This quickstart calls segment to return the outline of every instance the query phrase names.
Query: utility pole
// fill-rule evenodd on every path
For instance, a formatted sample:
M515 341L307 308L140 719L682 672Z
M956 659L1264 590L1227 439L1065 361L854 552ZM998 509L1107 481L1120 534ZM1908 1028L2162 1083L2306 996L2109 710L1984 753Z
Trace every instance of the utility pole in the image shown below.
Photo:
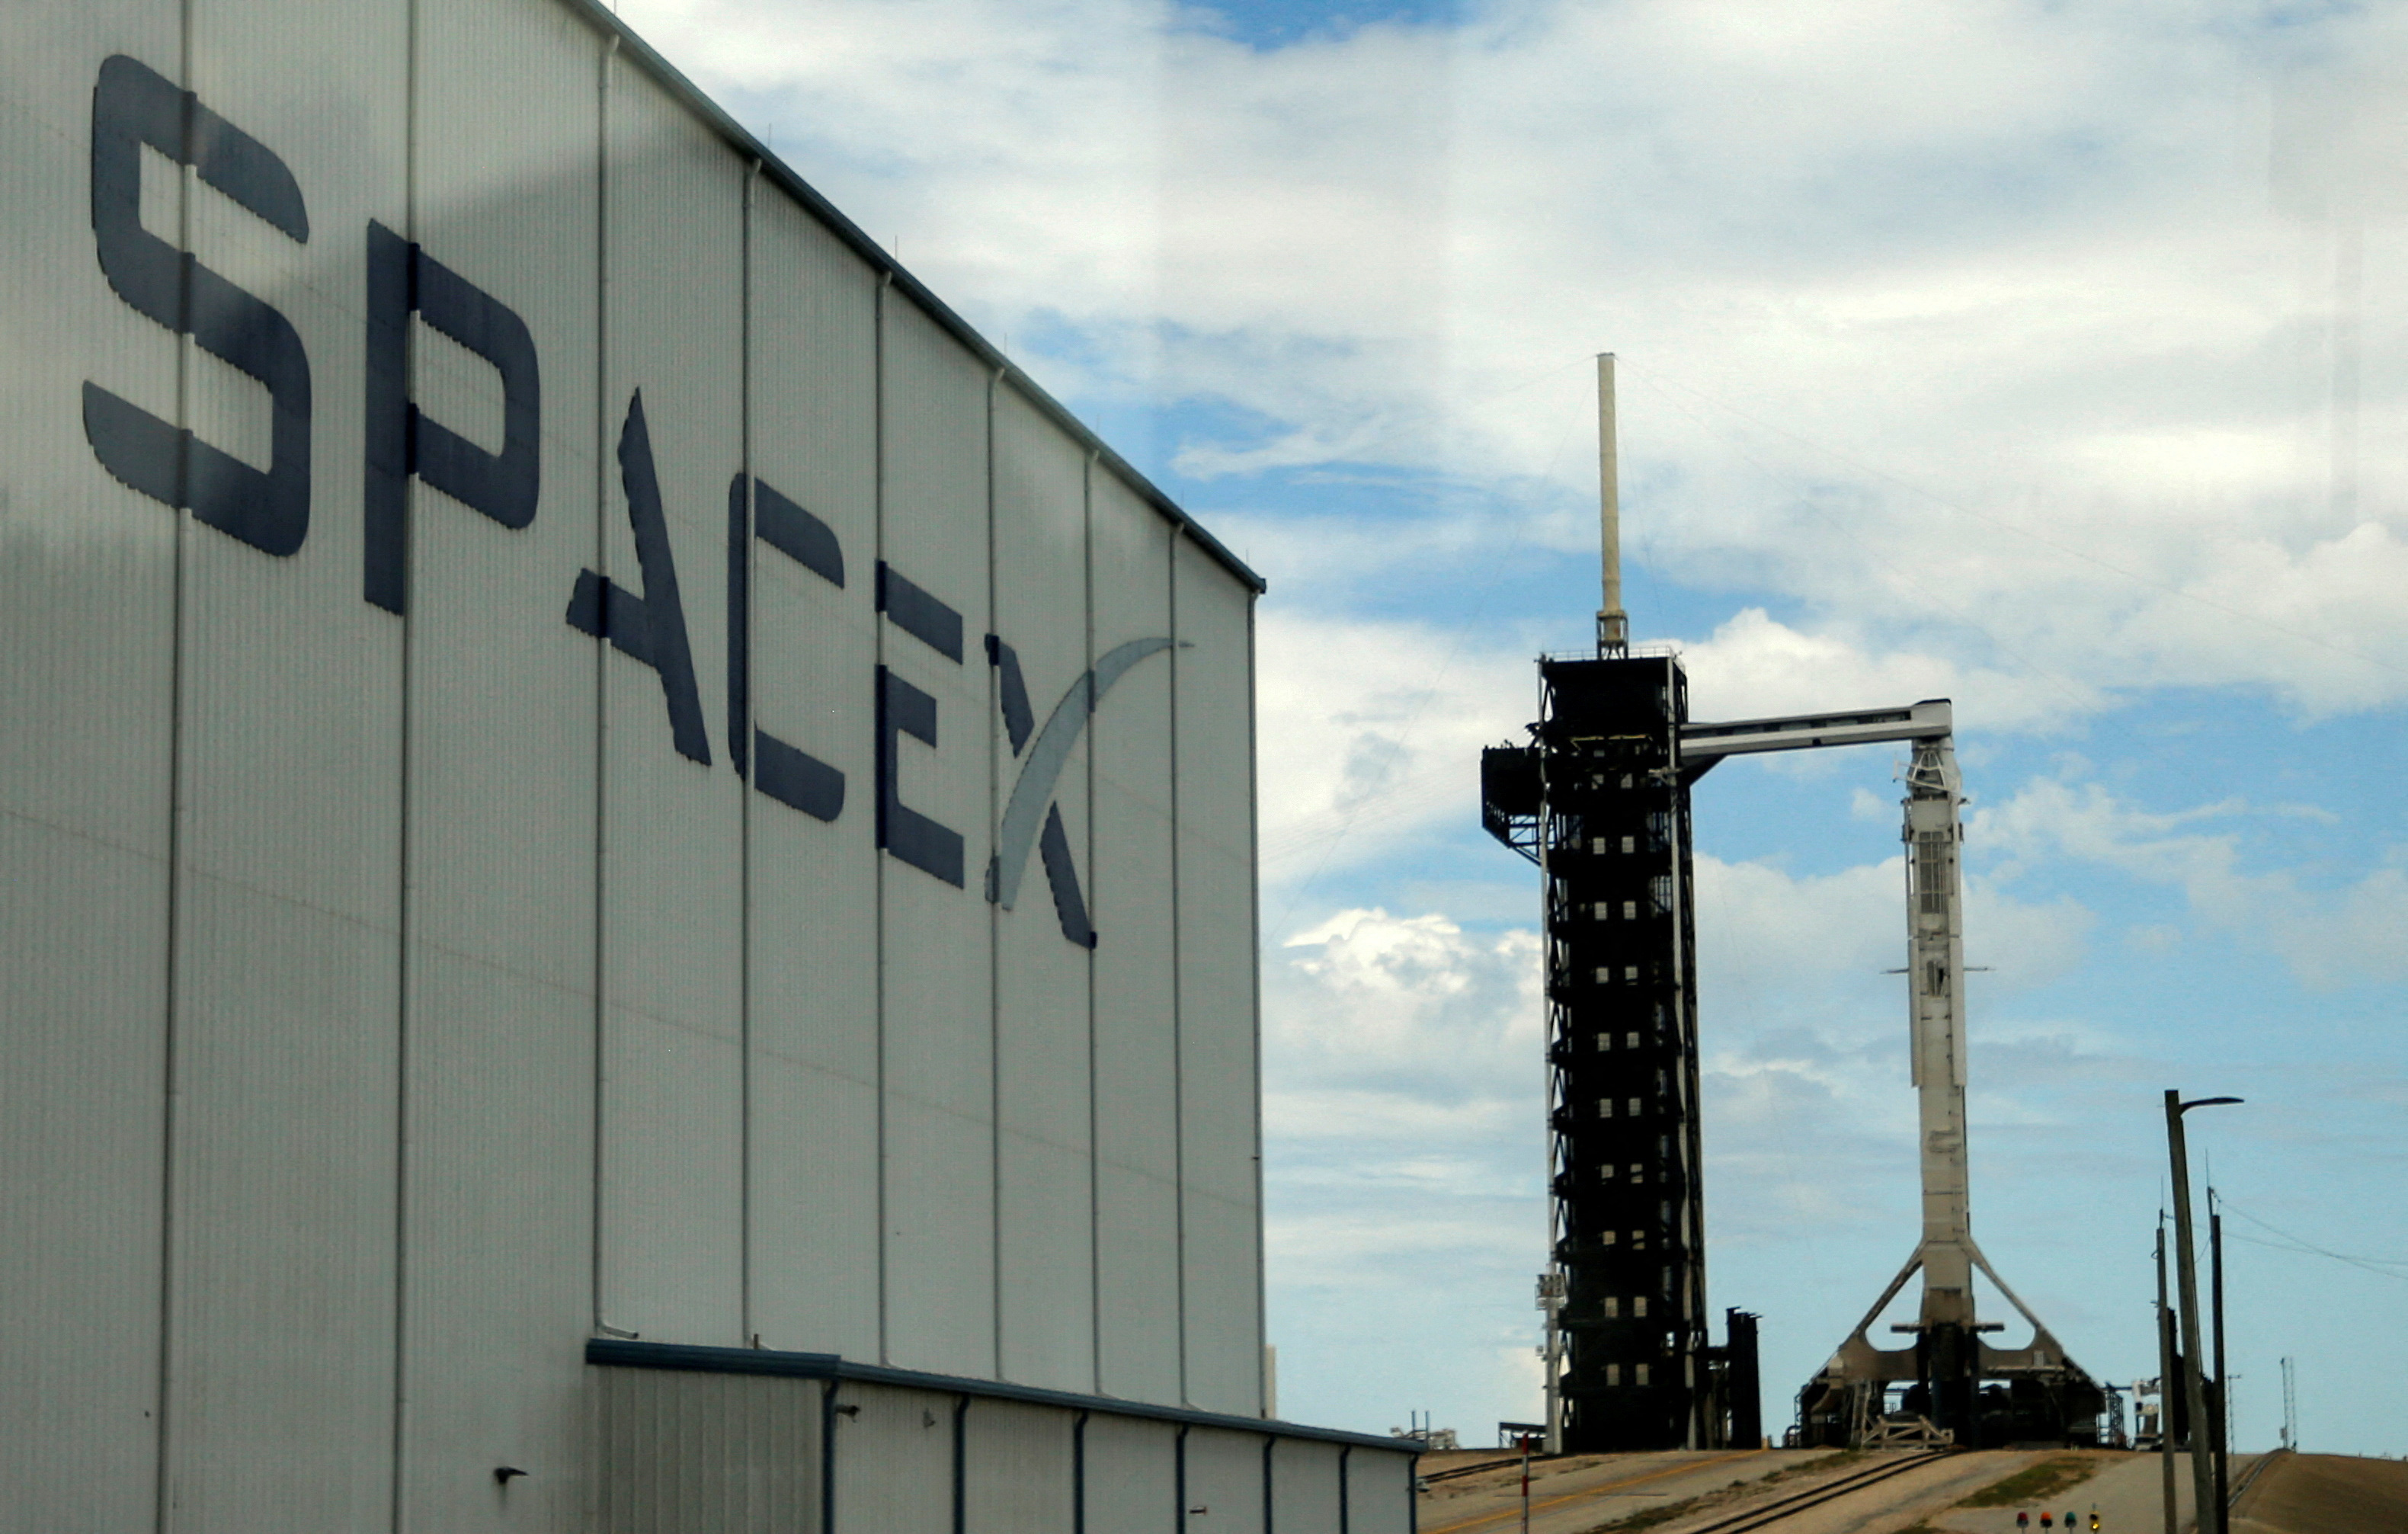
M2288 1355L2281 1359L2283 1407L2284 1413L2281 1447L2288 1451L2296 1451L2298 1446L2297 1435L2294 1359Z
M2227 1097L2182 1101L2177 1091L2167 1089L2165 1102L2174 1199L2176 1258L2184 1348L2183 1384L2188 1412L2197 1534L2228 1534L2223 1506L2217 1501L2212 1453L2207 1452L2213 1439L2201 1376L2202 1339L2186 1152L2183 1115L2193 1107L2240 1103L2243 1099Z
M2173 1408L2177 1390L2173 1319L2169 1306L2165 1220L2165 1212L2161 1208L2157 1224L2156 1247L2157 1318L2161 1368L2158 1382L2159 1454L2162 1484L2163 1534L2178 1534Z
M2224 1299L2224 1269L2220 1214L2213 1183L2209 1187L2212 1315L2214 1332L2214 1357L2216 1411L2213 1443L2215 1489L2220 1522L2225 1518L2229 1498L2229 1448L2231 1417L2230 1379L2227 1366L2226 1312Z

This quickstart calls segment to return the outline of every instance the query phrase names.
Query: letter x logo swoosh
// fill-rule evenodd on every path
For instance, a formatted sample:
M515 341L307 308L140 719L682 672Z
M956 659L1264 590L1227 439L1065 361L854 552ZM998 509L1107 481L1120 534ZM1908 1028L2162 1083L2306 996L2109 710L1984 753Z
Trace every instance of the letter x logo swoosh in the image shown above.
M1111 649L1070 685L1025 752L1021 750L1027 727L1026 706L1016 657L998 640L991 646L997 665L1004 668L1005 707L1016 753L1023 756L1022 768L1006 806L988 874L987 892L990 900L1009 910L1014 906L1031 853L1047 826L1058 780L1073 748L1103 695L1126 672L1145 658L1173 647L1168 637L1132 640ZM1066 912L1066 935L1071 925Z

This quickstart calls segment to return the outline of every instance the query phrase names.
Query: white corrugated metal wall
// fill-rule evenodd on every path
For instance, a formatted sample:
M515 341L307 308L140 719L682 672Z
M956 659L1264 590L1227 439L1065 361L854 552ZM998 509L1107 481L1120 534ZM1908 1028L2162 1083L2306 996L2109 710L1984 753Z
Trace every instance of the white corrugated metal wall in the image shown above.
M597 509L610 461L598 381L601 74L588 30L559 7L491 7L482 0L417 0L412 194L404 229L466 281L508 300L536 337L542 366L541 469L536 516L519 531L415 482L406 617L408 652L409 930L405 1082L408 1147L399 1347L402 1528L480 1528L502 1517L565 1527L583 1511L573 1479L542 1472L582 1453L581 1371L561 1351L568 1318L593 1308L599 694L593 644L559 644L565 581L606 560ZM501 384L492 366L423 324L415 332L413 392L428 415L492 447L502 438ZM493 91L483 75L494 56L511 59L511 89ZM531 1470L504 1489L489 1474L505 1465ZM351 520L359 492L347 486L332 506Z
M171 853L170 782L175 762L178 527L159 505L95 469L82 440L79 394L47 359L77 359L83 376L157 413L178 409L178 342L92 279L88 123L94 69L109 54L135 52L179 68L179 18L173 7L0 8L1 122L0 217L0 641L9 658L0 681L0 941L8 956L0 1091L0 1288L9 1296L0 1353L0 1484L19 1488L10 1516L28 1527L144 1527L152 1515L161 1352L162 1167L172 917L165 872Z
M98 0L0 16L0 626L13 660L0 682L0 938L8 969L0 1147L11 1240L0 1244L0 1475L25 1527L481 1527L501 1519L582 1523L587 1335L839 1354L937 1372L1253 1416L1261 1396L1250 586L1029 392L752 158L595 7L566 0ZM139 227L281 313L308 361L308 523L296 546L269 552L137 490L86 440L85 381L257 469L280 460L270 391L115 291L95 252L93 108L105 60L136 60L281 163L308 212L297 235L153 145L139 151ZM373 228L395 231L523 324L540 366L538 484L517 523L409 475L395 590L376 601ZM1009 647L1039 731L1086 669L1131 640L1177 640L1126 668L1057 759L1061 870L1031 845L1010 910L984 898L997 823L1038 744L1014 736L988 633ZM482 454L507 454L521 424L492 347L408 318L407 400ZM893 801L961 838L952 874L881 852L880 687L926 698L935 727L892 733ZM840 809L748 794L735 768L774 748L842 775ZM771 535L769 500L824 532L840 568ZM636 503L637 458L659 497L655 543ZM580 571L599 596L576 632Z
M1065 1395L1055 1401L966 1392L872 1381L827 1358L722 1351L694 1369L620 1362L602 1368L598 1403L601 1466L595 1526L608 1534L711 1534L726 1528L803 1534L920 1531L929 1534L1409 1534L1412 1455L1395 1441L1335 1441L1283 1424L1147 1420ZM1360 1511L1349 1507L1340 1479L1369 1496Z

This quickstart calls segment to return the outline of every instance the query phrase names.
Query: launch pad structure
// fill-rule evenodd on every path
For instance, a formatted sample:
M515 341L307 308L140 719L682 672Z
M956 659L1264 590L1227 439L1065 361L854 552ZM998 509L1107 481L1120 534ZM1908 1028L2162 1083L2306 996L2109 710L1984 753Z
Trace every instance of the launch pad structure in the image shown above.
M1599 358L1604 606L1598 613L1597 655L1541 659L1541 711L1528 743L1483 753L1483 825L1541 868L1544 908L1551 1245L1540 1302L1548 1312L1549 1446L1554 1453L1705 1447L1758 1442L1755 1316L1731 1311L1727 1346L1711 1345L1707 1326L1690 788L1726 756L1885 742L1909 743L1904 819L1912 1078L1917 1093L1923 1232L1907 1263L1799 1398L1802 1444L2094 1442L2105 1395L1997 1274L1971 1237L1966 1139L1961 791L1949 703L1715 723L1689 721L1686 674L1675 653L1632 653L1620 598L1612 357ZM1974 1273L1982 1273L2033 1329L2028 1346L2000 1350L1982 1340L2001 1326L1977 1315ZM1869 1333L1918 1272L1924 1281L1911 1345L1883 1350Z

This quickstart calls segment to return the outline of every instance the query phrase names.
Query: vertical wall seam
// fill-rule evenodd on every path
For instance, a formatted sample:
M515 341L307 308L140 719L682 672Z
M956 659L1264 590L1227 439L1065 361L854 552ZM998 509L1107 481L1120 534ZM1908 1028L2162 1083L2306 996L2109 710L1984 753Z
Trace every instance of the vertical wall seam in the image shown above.
M607 645L594 646L595 757L592 959L594 999L592 1038L590 1297L595 1332L606 1332L603 1249L606 1215L608 1058L607 898L609 725ZM621 40L614 35L601 60L597 82L595 327L595 430L594 525L595 569L607 581L610 574L608 533L610 393L609 343L610 228L609 184L611 83Z
M1086 1429L1092 1415L1091 1409L1081 1407L1074 1412L1071 1422L1069 1478L1070 1482L1070 1521L1066 1534L1086 1534Z
M1175 642L1169 652L1169 757L1170 839L1172 1097L1175 1280L1174 1284L1179 1400L1190 1405L1188 1378L1187 1246L1184 1120L1184 1066L1183 1007L1186 973L1184 964L1182 854L1184 829L1181 796L1181 748L1180 681L1182 673L1179 605L1179 538L1175 529L1168 540L1166 577L1170 634ZM1181 1439L1183 1472L1184 1433Z
M753 1299L754 1170L755 1118L752 1014L754 883L752 792L746 771L735 774L738 807L738 976L739 1116L738 1346L758 1345ZM727 616L744 624L743 689L748 701L752 695L757 580L755 524L754 401L752 330L756 200L763 165L755 158L746 179L742 202L739 280L739 456L744 481L744 521L741 559L746 569L744 609ZM751 740L729 740L730 758L740 765L750 761ZM752 729L749 707L745 718L730 725L749 737Z
M1338 1534L1351 1534L1351 1513L1350 1460L1353 1444L1341 1444L1339 1450L1338 1483Z
M1178 1426L1174 1441L1174 1504L1171 1528L1174 1534L1183 1534L1187 1527L1187 1440L1191 1426L1182 1422Z
M886 1014L886 923L884 896L887 858L880 849L872 853L875 1047L877 1269L879 1356L882 1363L892 1363L888 1189L889 1159ZM893 279L890 271L874 292L872 366L873 398L873 570L883 566L886 506L886 307ZM882 674L886 655L886 624L872 621L873 662Z
M1003 999L1000 907L991 898L986 903L989 968L990 1308L991 1366L995 1379L1004 1379L1006 1308L1004 1300L1004 1197L1002 1126ZM999 371L988 375L985 394L985 457L986 630L999 630L996 579L996 427L998 382L1002 375ZM983 720L988 765L988 839L991 850L996 841L1001 796L999 780L1002 768L996 740L998 667L985 667L988 698Z
M415 489L404 479L401 630L399 641L398 771L394 1091L393 1262L388 1519L392 1534L403 1534L408 1526L408 1461L409 1443L409 1212L412 1098L410 1089L414 961L413 838L414 652L417 630L410 599L416 561L415 519L409 513ZM414 263L418 236L418 160L419 3L404 0L402 229ZM415 385L414 324L403 334L403 377Z
M837 1412L836 1397L838 1382L830 1380L824 1383L822 1393L820 1529L817 1534L835 1534L836 1521Z
M168 1534L173 1505L175 1286L180 1022L185 796L183 786L186 626L190 516L188 489L193 336L190 323L190 265L185 265L179 291L179 324L174 389L179 436L176 472L178 490L171 544L170 653L167 786L167 849L160 1136L156 1388L153 1448L153 1513L156 1534ZM179 11L179 80L190 92L193 51L193 0L181 0ZM191 250L192 154L186 151L178 184L179 249Z
M1100 1210L1100 1126L1098 1102L1098 993L1096 950L1091 946L1083 960L1087 998L1086 1060L1088 1207L1086 1268L1089 1286L1090 1349L1089 1389L1103 1395L1102 1283ZM1084 654L1089 670L1097 660L1095 587L1095 477L1099 455L1091 452L1082 471L1082 550L1085 621ZM1096 857L1098 723L1091 724L1085 771L1086 867L1090 872L1090 933L1099 932L1103 915L1101 867ZM1083 1455L1084 1415L1080 1419L1080 1454ZM1079 1525L1083 1532L1083 1511Z
M967 1478L967 1416L972 1398L965 1395L957 1398L953 1423L952 1469L953 1488L951 1534L967 1534L968 1518Z
M1278 1441L1277 1434L1266 1434L1263 1441L1262 1459L1262 1521L1263 1534L1275 1534L1274 1456Z
M1249 907L1252 1046L1252 1097L1251 1130L1254 1180L1254 1313L1252 1332L1258 1415L1270 1416L1272 1382L1268 1376L1266 1251L1262 1108L1263 1097L1262 941L1259 879L1259 804L1257 746L1255 595L1249 587L1245 593L1246 777L1248 818L1247 856Z

